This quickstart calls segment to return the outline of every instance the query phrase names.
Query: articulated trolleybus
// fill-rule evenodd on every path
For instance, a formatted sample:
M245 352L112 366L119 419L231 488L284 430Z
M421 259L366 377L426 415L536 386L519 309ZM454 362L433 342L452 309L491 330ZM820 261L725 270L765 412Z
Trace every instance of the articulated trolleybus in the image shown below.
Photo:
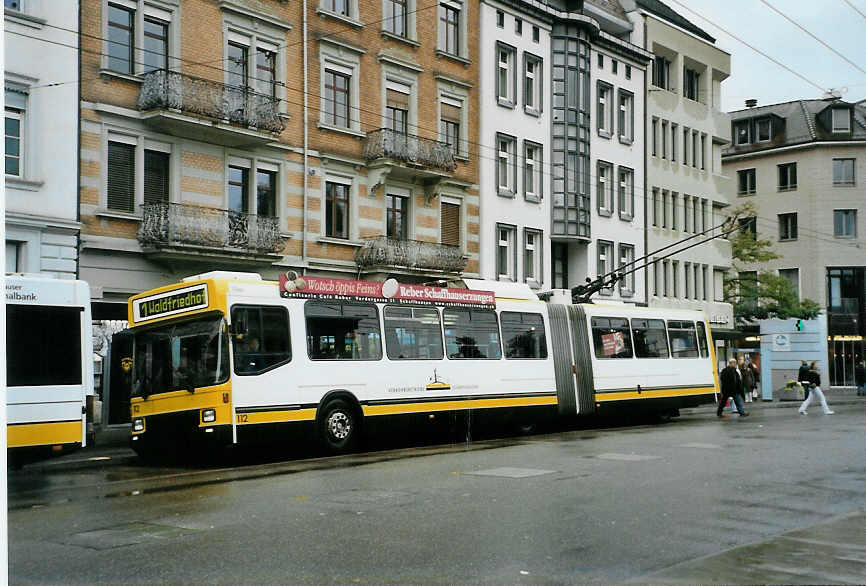
M93 393L93 370L92 329L89 285L82 281L58 279L42 275L7 275L5 279L7 344L5 351L7 370L6 408L7 412L7 443L12 463L20 464L69 449L84 446L86 442L86 398Z
M300 422L313 424L326 447L336 453L351 448L365 422L390 416L433 415L450 412L510 410L526 421L545 412L567 415L594 414L623 404L647 411L674 412L679 408L713 401L718 385L709 327L702 312L594 304L544 304L526 285L465 279L466 288L448 288L326 278L289 273L272 283L253 273L211 272L135 296L129 302L129 321L134 335L131 444L140 455L156 456L161 446L185 442L227 444L243 442Z

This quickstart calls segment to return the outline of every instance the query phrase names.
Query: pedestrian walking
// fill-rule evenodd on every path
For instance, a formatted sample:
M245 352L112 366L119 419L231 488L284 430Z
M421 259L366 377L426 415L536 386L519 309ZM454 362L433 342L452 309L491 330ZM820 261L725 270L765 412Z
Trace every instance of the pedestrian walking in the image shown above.
M857 396L866 396L866 361L861 360L855 368L855 382L857 386Z
M810 385L810 393L800 406L799 411L800 415L806 415L808 406L810 405L813 397L817 396L821 404L824 415L829 415L834 413L828 406L824 395L820 387L821 382L820 375L816 362L812 362L808 375L808 381Z
M741 358L738 365L743 383L743 395L746 402L752 402L752 392L755 385L753 371L749 368L749 364L747 363Z
M804 389L804 399L808 398L810 393L809 389L810 385L810 381L809 368L807 361L803 360L798 372L798 376L797 379L801 384Z
M743 384L742 377L738 368L736 359L731 358L728 363L727 367L723 369L720 375L721 395L717 409L717 417L722 417L724 407L729 397L733 400L738 412L742 416L747 416L750 414L744 410L740 396L743 389Z
M760 373L758 369L753 362L749 361L748 366L752 373L753 383L752 392L752 396L753 400L757 400L758 396L758 392L757 389L760 383Z

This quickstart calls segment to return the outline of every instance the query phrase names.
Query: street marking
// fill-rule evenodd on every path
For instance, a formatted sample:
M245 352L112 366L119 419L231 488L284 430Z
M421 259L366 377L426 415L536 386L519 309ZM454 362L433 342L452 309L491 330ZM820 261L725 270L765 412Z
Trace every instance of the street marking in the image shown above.
M610 453L606 453L595 456L599 459L621 461L643 461L659 459L661 458L658 456L632 454Z
M553 473L556 471L548 470L532 469L509 467L501 467L497 468L477 471L465 472L463 473L469 475L516 478L524 478L544 475Z
M688 443L677 446L680 447L692 448L707 449L721 449L721 446L716 444L700 443Z

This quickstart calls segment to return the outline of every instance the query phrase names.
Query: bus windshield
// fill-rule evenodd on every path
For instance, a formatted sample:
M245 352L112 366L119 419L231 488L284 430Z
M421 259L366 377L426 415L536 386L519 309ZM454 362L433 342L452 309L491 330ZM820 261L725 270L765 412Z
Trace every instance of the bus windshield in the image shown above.
M226 322L220 315L161 326L135 333L134 350L134 371L132 395L145 397L152 394L178 390L193 391L197 388L215 385L227 381L229 374L228 338Z

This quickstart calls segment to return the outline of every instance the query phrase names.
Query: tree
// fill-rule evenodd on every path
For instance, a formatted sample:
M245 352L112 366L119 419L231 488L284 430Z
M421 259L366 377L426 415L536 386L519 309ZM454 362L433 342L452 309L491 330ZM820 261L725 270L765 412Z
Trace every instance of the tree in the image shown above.
M745 265L759 265L782 257L772 250L772 241L758 238L756 229L757 207L748 201L731 211L731 225L738 225L740 229L735 229L730 235L732 251L732 266L737 275L727 279L724 284L724 299L733 305L735 320L741 324L749 321L774 317L785 319L789 318L812 319L820 313L820 307L815 301L808 299L799 299L796 291L787 278L768 271L745 270Z

